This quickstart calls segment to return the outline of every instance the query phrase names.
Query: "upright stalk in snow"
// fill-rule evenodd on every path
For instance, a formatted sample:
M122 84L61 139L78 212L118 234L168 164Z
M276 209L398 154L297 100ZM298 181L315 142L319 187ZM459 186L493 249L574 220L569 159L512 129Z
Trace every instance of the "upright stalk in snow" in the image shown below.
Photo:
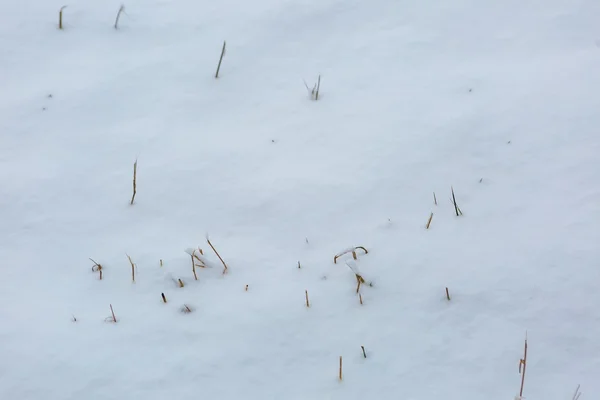
M224 41L223 45L222 50L218 64L217 70L216 71L215 78L217 78L219 77L219 73L222 61L226 51L226 41Z
M458 206L456 200L454 192L453 187L451 187L452 195L452 199L456 214L456 216L458 216L462 215L462 212Z
M59 11L59 29L63 30L63 10L68 6L64 5L66 6L61 7Z
M524 355L523 359L520 360L519 367L519 372L521 375L521 383L519 397L522 400L525 377L527 358L527 335L525 339L524 350Z
M135 283L135 265L132 260L130 256L128 254L127 256L129 261L131 265L132 277L132 282Z
M222 263L224 267L223 274L225 274L228 272L228 268L222 257L220 255L210 241L208 237L207 236L207 241L210 246L215 253L218 257Z
M133 193L130 204L133 205L136 194L136 185L137 167L137 158L134 163L133 172Z
M114 26L115 29L118 29L118 25L120 17L125 8L124 5L121 5L117 14Z

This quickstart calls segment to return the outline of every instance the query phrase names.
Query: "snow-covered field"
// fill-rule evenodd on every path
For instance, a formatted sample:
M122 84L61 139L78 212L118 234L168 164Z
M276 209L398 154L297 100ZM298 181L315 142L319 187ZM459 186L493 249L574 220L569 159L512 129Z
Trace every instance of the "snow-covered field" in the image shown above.
M3 4L0 35L0 398L8 400L78 399L291 399L512 400L520 388L519 364L527 331L529 347L524 394L529 400L570 400L578 383L584 400L600 397L600 47L599 0L505 0L397 1L387 0L127 1L117 31L113 26L120 2L72 0L63 12L64 30L57 29L59 2L19 0ZM364 246L370 253L358 252L357 265L365 279L359 304L355 277L343 259L334 265L334 254L351 246ZM201 247L212 268L198 268L195 281L187 248ZM311 87L321 74L320 100L313 101L302 80ZM227 275L206 240L207 233L229 268ZM218 79L213 78L224 39L228 43ZM136 201L131 205L133 165L138 160ZM463 215L457 218L451 199L451 186ZM101 281L89 257L104 266ZM105 322L113 305L118 323ZM127 254L137 266L134 284ZM343 356L343 381L338 378L339 356ZM194 311L182 314L184 303Z

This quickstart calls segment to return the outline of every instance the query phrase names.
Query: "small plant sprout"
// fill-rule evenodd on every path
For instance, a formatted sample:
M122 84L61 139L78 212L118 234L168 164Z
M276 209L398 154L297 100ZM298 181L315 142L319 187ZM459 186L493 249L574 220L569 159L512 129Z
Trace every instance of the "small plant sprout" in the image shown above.
M523 392L525 379L525 375L527 362L527 352L528 348L527 341L527 334L526 334L524 346L524 356L519 362L519 372L521 376L521 382L519 396L518 398L521 399L523 398Z
M63 11L66 7L67 9L67 5L63 6L62 6L59 11L59 29L62 30L63 28Z
M306 306L308 308L310 308L310 304L309 299L308 292L309 291L305 290L305 294Z
M94 259L89 258L94 264L91 269L92 269L93 272L99 272L99 279L102 280L103 278L103 269L102 265L99 264L93 260Z
M321 75L319 75L318 78L317 82L313 85L312 89L309 87L307 83L303 80L305 86L312 100L318 101L319 97L320 85L321 79Z
M450 301L451 299L449 294L449 290L447 286L445 289L447 300Z
M365 347L361 345L361 347L364 359L365 358L367 358L366 351L365 352Z
M463 214L457 204L453 187L451 187L452 199L455 210L456 216L462 216Z
M431 222L434 214L432 213L434 212L430 213L430 216L426 225L426 229L429 229L430 227Z
M342 381L343 379L343 375L342 371L343 365L342 356L340 356L339 359L339 380Z
M125 6L123 5L121 5L118 11L115 22L114 27L116 29L118 29L118 25L120 18L121 14L124 12L125 8Z
M222 48L221 54L219 60L215 76L216 80L217 79L219 78L219 74L223 58L226 52L226 41L224 41Z
M117 321L113 308L112 304L110 304L111 316L108 317L104 320L107 322L117 323Z
M135 198L136 194L136 185L137 167L137 158L134 163L133 170L133 192L132 197L130 203L130 205L133 205L134 203Z
M337 259L346 254L351 253L354 260L357 260L357 257L356 250L360 249L364 251L364 254L368 254L368 250L364 247L362 246L359 246L355 247L349 248L339 253L334 256L334 263L337 263Z
M224 267L223 274L225 274L228 272L228 268L225 262L218 252L217 251L209 239L208 234L206 238L207 240L207 242L212 249L215 253L223 265Z
M135 272L136 266L133 262L130 256L126 254L131 266L132 276L132 282L135 283Z
M161 293L161 298L162 296L163 303L167 303L167 300L164 293Z
M580 396L581 396L581 392L579 392L580 386L581 385L578 385L574 394L572 398L572 400L579 400Z

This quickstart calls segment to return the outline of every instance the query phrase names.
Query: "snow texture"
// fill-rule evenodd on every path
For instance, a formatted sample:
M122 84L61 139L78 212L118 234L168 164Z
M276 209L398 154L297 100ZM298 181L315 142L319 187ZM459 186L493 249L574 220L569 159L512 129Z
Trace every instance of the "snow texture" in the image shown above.
M389 0L209 1L128 0L117 30L113 26L121 2L72 0L63 11L64 30L58 30L59 2L21 0L3 3L0 48L0 398L26 400L303 399L508 400L520 391L519 365L526 331L529 343L524 398L528 400L570 399L578 383L586 400L600 397L600 135L600 2L596 0L509 0L393 1ZM354 244L367 248L356 264L374 286L361 285L362 306L356 293L356 278L342 260L333 264L335 252ZM214 268L198 268L195 282L186 246L200 247ZM321 76L319 101L308 98L303 80L311 86ZM131 205L133 164L138 159L136 204ZM228 274L206 241L205 232L229 267ZM217 80L214 75L224 39L228 44ZM464 216L455 217L451 186ZM103 279L92 268L90 257L102 265ZM138 267L134 284L127 253ZM112 303L118 323L106 323ZM343 381L338 380L339 356L343 356ZM432 211L431 228L424 227Z

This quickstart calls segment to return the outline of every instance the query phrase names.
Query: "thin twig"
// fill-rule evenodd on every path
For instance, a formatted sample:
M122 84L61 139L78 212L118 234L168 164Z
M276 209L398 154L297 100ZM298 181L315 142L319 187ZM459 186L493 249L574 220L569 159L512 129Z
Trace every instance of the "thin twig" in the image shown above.
M434 214L432 213L431 213L427 223L426 225L426 229L429 229L432 219Z
M319 74L318 79L318 81L315 94L315 100L317 100L319 99L319 95L320 85L321 77Z
M132 282L135 283L135 265L132 260L130 256L126 254L131 265L132 273Z
M364 346L361 345L361 347L363 354L364 358L367 358L366 353Z
M120 17L125 8L124 5L121 5L117 14L114 26L115 29L118 29L118 25Z
M136 184L137 166L137 158L134 163L133 174L133 193L130 204L133 205L136 194Z
M526 368L527 360L527 335L526 335L524 347L524 355L523 359L520 360L519 367L519 371L521 374L521 381L520 392L519 397L522 398L523 394L524 385Z
M222 50L218 64L217 70L216 71L215 78L217 78L219 77L219 73L222 61L226 51L226 41L224 41L223 45Z
M222 257L219 254L215 248L212 244L207 235L207 241L210 246L215 253L218 257L222 263L224 267L223 274L225 274L228 272L228 268Z
M59 29L63 30L63 11L67 6L67 5L60 7L59 16Z

